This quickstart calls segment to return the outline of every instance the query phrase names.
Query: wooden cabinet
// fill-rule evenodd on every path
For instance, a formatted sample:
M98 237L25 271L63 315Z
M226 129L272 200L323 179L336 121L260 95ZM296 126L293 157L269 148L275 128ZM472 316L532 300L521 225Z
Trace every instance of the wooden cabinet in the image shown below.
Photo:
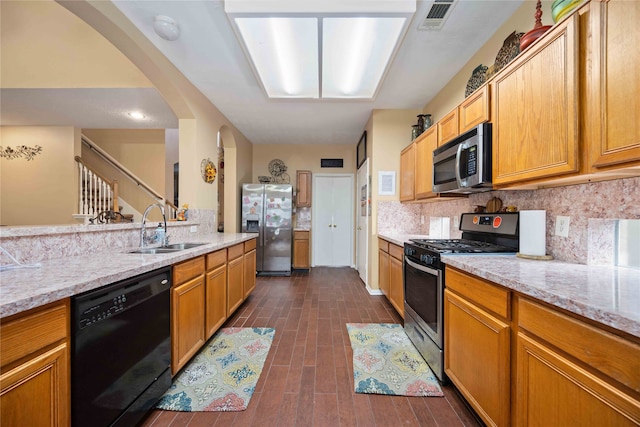
M438 146L440 146L454 138L459 135L458 111L458 107L457 107L446 115L440 120L436 124L438 131Z
M640 41L640 32L636 29L640 18L640 1L591 1L589 15L588 42L592 43L588 48L586 62L592 66L586 68L586 100L585 105L587 112L584 122L584 129L590 140L590 147L592 172L606 171L616 168L640 165L640 79L637 74L640 69L640 55L638 48Z
M490 121L490 93L488 83L485 83L462 102L458 108L459 122L459 133L461 134L482 123Z
M379 259L378 266L379 288L388 299L390 296L389 291L390 275L389 252L388 254L389 243L385 240L378 238L379 248Z
M379 288L399 314L404 318L404 296L403 273L403 248L378 237L379 250L378 253L378 268Z
M402 150L400 157L400 201L411 201L415 199L415 146L413 143Z
M579 90L578 69L579 64L578 39L578 15L574 14L554 27L541 39L525 51L495 77L492 83L493 91L493 107L491 112L493 120L493 181L496 186L568 174L579 171L579 159L578 94Z
M296 204L297 207L311 207L311 190L312 186L311 181L312 175L311 171L305 170L298 170L296 173L296 185L297 189Z
M389 244L389 300L401 317L404 318L404 297L403 274L403 248L394 244Z
M415 164L415 195L416 199L423 199L432 197L436 197L438 193L433 193L433 152L437 147L438 143L437 136L437 126L432 126L417 138L415 142L416 157Z
M256 287L256 238L248 241L244 242L243 269L244 269L243 276L243 285L244 299L246 299Z
M444 336L445 372L465 398L480 416L488 425L507 426L510 422L510 325L504 315L509 313L509 291L503 289L448 267L445 274L446 282L444 312L445 335Z
M227 318L227 310L226 306L227 300L227 267L226 263L227 259L227 249L222 249L206 255L206 266L207 270L206 277L205 308L205 323L206 339L208 339L223 325Z
M195 355L205 341L205 257L201 256L173 266L172 309L172 371L174 375Z
M294 230L293 255L293 269L310 269L310 253L309 249L310 245L310 231L304 230Z
M518 305L518 323L520 330L517 336L517 371L515 413L515 425L561 425L636 426L640 423L640 403L638 399L640 387L640 345L624 340L617 336L526 298L521 298Z
M244 271L243 263L244 247L242 243L241 243L228 248L227 283L227 316L230 316L241 304L244 300L244 287L243 283Z
M69 299L15 315L2 320L0 331L0 364L1 368L0 381L0 426L70 426L69 315Z

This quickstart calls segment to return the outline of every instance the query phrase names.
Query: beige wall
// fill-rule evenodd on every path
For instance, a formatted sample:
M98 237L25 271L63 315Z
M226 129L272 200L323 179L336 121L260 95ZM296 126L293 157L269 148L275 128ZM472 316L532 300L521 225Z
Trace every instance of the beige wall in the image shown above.
M3 1L0 4L2 18L0 43L2 54L1 69L1 84L3 88L100 88L153 87L150 81L119 51L102 36L70 12L51 0L31 1Z
M397 110L374 110L367 125L368 137L368 151L371 163L370 170L372 177L372 212L370 224L369 239L368 286L373 289L378 289L378 253L377 230L378 202L382 200L399 200L399 183L400 151L411 143L411 126L417 122L417 116L421 112L416 109L407 109ZM378 176L379 171L394 171L396 175L396 190L394 196L378 196L379 181Z
M165 129L83 129L83 134L101 148L155 191L171 199L171 195L165 193ZM109 180L118 180L119 185L120 197L138 212L142 213L148 205L155 202L154 198L142 190L124 175L98 158L96 154L83 145L82 150L82 156L90 167ZM152 219L159 219L155 211Z
M4 158L0 159L0 224L9 226L30 225L71 224L76 222L71 215L77 212L78 200L77 196L78 174L74 156L80 152L80 130L72 127L0 127L0 140L3 148L25 145L30 147L41 146L43 151L28 162L24 157L10 160Z
M428 101L423 109L423 113L431 114L434 122L439 120L464 100L464 95L467 83L474 69L481 64L488 67L494 64L498 52L503 45L505 39L514 31L525 33L532 29L535 22L534 14L536 2L532 0L526 0L522 5L494 34L473 56L462 68L432 100ZM551 6L553 2L545 0L542 4L542 25L552 25Z

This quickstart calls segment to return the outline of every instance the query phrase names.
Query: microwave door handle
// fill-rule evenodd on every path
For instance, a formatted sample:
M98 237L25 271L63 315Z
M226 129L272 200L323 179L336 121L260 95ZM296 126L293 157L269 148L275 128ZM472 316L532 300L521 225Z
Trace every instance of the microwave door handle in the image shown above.
M460 165L461 155L463 148L463 144L459 144L457 149L455 165L455 175L458 187L459 188L463 187L462 182L460 175Z

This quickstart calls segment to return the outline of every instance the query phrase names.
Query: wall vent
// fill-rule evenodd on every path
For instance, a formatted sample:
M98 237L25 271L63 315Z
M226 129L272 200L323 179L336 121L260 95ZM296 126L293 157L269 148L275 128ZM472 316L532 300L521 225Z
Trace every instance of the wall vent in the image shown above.
M328 159L322 158L321 161L321 168L343 168L343 159Z
M456 0L435 0L424 19L418 27L418 30L440 30L450 14Z

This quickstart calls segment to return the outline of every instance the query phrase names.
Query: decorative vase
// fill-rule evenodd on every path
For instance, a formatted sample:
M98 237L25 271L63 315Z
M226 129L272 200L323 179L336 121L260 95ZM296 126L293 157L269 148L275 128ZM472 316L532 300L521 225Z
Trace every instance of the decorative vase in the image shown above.
M432 126L433 122L432 123L432 118L431 114L428 114L424 115L423 131L427 130L428 128Z
M535 20L534 28L528 32L524 34L520 40L520 51L522 51L528 47L532 43L545 33L545 32L552 27L549 25L543 26L541 22L542 13L541 8L541 2L542 1L538 0L536 5Z

